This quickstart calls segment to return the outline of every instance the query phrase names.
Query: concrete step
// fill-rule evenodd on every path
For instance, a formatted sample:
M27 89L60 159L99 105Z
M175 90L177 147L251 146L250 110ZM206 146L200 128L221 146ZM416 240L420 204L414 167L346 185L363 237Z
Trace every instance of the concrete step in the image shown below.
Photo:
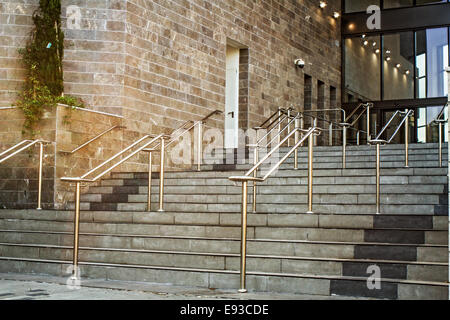
M448 264L444 263L421 263L402 261L347 259L317 258L297 256L253 254L248 252L248 272L295 273L306 275L341 276L361 276L360 272L363 267L367 271L368 267L375 264L381 268L383 278L392 279L447 282ZM240 267L240 254L227 252L223 253L213 252L206 252L144 249L99 247L85 247L81 245L79 255L80 261L98 263L110 263L126 265L133 265L186 268L194 268L218 270L229 270L238 271ZM12 243L0 243L0 251L3 256L20 258L25 256L33 259L70 260L72 252L71 246L33 244L29 245Z
M370 229L423 230L448 231L448 217L443 216L397 215L356 215L320 214L309 215L289 214L266 214L260 213L256 214L248 213L248 226L289 227L349 229ZM83 211L80 218L81 222L116 223L143 224L172 224L187 225L191 224L206 225L241 226L241 213L171 212L167 211L163 213L147 212L139 212L91 211L87 212ZM0 219L26 220L73 222L73 211L40 210L0 210Z
M368 290L367 285L367 277L333 276L321 276L259 272L247 272L247 285L249 289L261 292L278 292L326 295L359 296L389 299L439 299L446 300L448 296L448 283L423 281L399 280L382 279L382 285L380 290ZM237 271L182 268L173 268L149 266L90 263L80 262L81 277L114 280L142 281L209 288L234 289L239 288L239 275ZM10 257L0 257L0 272L13 272L47 274L62 276L69 276L70 261L66 260L27 259Z
M369 230L359 229L308 228L302 227L277 227L255 226L250 225L247 229L249 239L260 239L287 240L308 242L333 242L353 245L366 243L372 245L405 244L431 246L447 246L447 236L445 231L382 229L373 229ZM183 225L177 224L141 224L119 223L88 223L84 222L80 224L80 232L92 234L116 234L121 236L134 235L151 235L157 237L201 237L223 239L239 239L241 230L240 226L188 224ZM74 224L70 222L54 222L50 225L47 221L29 220L0 220L0 230L4 230L4 237L10 240L12 236L7 230L12 230L19 234L29 232L33 234L45 232L71 232Z

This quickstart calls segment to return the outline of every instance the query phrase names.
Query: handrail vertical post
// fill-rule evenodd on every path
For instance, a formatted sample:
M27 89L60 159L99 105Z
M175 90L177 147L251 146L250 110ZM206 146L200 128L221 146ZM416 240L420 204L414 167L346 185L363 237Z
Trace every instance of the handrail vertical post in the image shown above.
M380 143L377 143L376 146L376 214L380 214L381 212L381 208L380 202L381 204L380 197L380 150L381 146Z
M161 137L160 161L160 177L159 196L159 212L164 212L163 204L164 202L164 172L165 152L165 138Z
M359 147L360 143L360 132L358 129L357 134L357 144Z
M77 181L76 183L75 202L75 206L74 227L74 234L73 255L73 275L77 276L78 264L79 242L79 236L80 214L80 202L81 186L81 182Z
M408 168L409 166L409 110L406 110L405 131L405 167Z
M442 159L443 157L442 152L443 152L442 131L443 131L442 128L443 123L440 120L439 125L439 167L442 168Z
M371 103L367 104L367 120L366 118L367 124L367 143L370 139L370 110L371 104L369 104Z
M199 121L198 124L198 139L197 160L198 164L197 165L197 171L201 171L202 159L203 147L202 143L203 145L203 125L202 121Z
M313 133L309 135L308 140L308 210L307 214L312 214L313 212L312 208L313 194L313 155L314 137L315 133L313 131Z
M343 127L343 134L342 151L342 168L345 169L346 169L346 154L347 136L347 127L345 124Z
M300 129L303 130L304 128L304 118L303 113L300 117ZM301 138L303 138L303 131L301 134ZM303 143L302 141L301 147L303 147Z
M288 136L291 132L291 122L290 124L291 118L291 109L288 109L288 116L287 120L288 124ZM292 139L288 139L288 147L290 147L291 146L290 141Z
M37 210L42 210L42 190L43 170L43 163L44 151L44 147L43 142L40 142L39 145L40 150L39 155L39 168L38 187L38 205Z
M333 123L330 123L329 126L329 146L333 146Z
M281 129L281 121L279 121L278 126L278 131L279 135L278 136L278 145L281 141L281 133L280 135ZM278 120L280 120L282 115L282 111L280 107L278 111Z
M257 183L255 180L253 183L253 193L252 212L255 213L256 213L257 195ZM258 164L259 160L258 153L258 146L255 146L254 151L254 165ZM253 174L254 178L255 177L256 179L258 170L255 170Z
M247 232L247 195L248 181L242 181L242 206L241 229L241 241L240 274L240 286L239 293L247 293L246 284L246 266Z
M151 197L152 179L152 153L150 150L149 154L148 167L148 188L147 211L150 212L151 212Z
M314 146L317 146L317 136L313 135L313 140ZM313 127L317 127L317 122L318 124L317 118L313 118Z
M298 118L296 118L295 123L295 131L296 129L295 136L295 144L296 146L299 140L299 131L300 119ZM294 158L294 170L298 170L299 169L298 164L298 148L295 149Z

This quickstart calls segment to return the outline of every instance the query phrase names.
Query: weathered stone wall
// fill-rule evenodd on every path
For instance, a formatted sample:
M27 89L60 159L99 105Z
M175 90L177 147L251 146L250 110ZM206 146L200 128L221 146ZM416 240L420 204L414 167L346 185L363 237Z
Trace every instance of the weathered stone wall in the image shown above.
M62 151L71 151L101 133L114 126L122 126L123 121L122 117L79 109L73 110L65 106L60 106L45 113L41 125L36 129L38 132L37 137L54 143L45 146L44 150L43 179L43 208L63 208L67 200L73 199L74 190L70 183L60 181L60 177L78 177L97 166L118 152L123 148L123 129L115 129L75 153L69 154ZM26 208L35 208L37 203L39 147L31 147L31 148L11 158L0 164L0 206ZM3 151L23 140L22 130L24 120L22 112L18 109L0 109L0 151ZM143 169L137 166L136 170ZM101 170L95 173L100 174Z
M330 17L333 11L339 11L340 1L331 1L325 10L318 9L317 1L211 1L189 0L184 1L116 0L63 0L63 22L66 38L64 64L66 92L81 97L94 109L124 116L130 122L129 129L138 133L168 131L178 126L181 120L197 119L215 109L223 110L225 98L225 47L231 40L241 45L248 55L248 120L240 123L252 126L258 124L278 106L303 105L303 72L313 77L312 85L313 107L317 105L317 81L323 81L325 85L340 88L340 74L339 21ZM16 49L22 47L30 29L32 13L39 1L12 1L0 1L0 58L0 104L11 105L23 77ZM307 63L304 70L296 69L292 61L301 56ZM325 106L329 103L329 90L325 90ZM137 134L125 133L132 139ZM216 126L223 126L219 117Z
M254 1L216 0L62 0L62 18L65 35L64 75L65 79L65 93L81 97L91 109L123 116L123 125L127 127L122 133L123 147L146 134L169 133L186 120L199 120L214 110L225 110L226 44L239 47L241 52L239 83L239 126L246 129L260 124L279 107L295 106L303 111L305 89L305 73L311 77L311 84L306 91L311 97L311 109L317 109L319 99L323 108L331 107L330 86L338 89L332 101L340 101L341 58L340 37L340 20L331 17L333 11L340 11L340 1L330 1L324 10L319 8L317 1L307 0ZM17 49L24 46L32 24L31 16L39 0L0 0L0 106L11 106L23 82L24 75ZM94 133L101 132L107 123L92 121L92 114L85 113L82 120L88 122L85 132L76 131L76 135L61 134L52 124L49 128L57 142L68 148L72 144L66 140L76 136L89 138ZM119 169L127 172L146 167L147 155L141 154ZM224 115L216 115L207 123L211 126L224 130ZM299 57L307 61L304 69L296 68L293 61ZM13 139L0 141L4 145L20 141L18 136ZM75 171L83 169L81 159L74 162ZM54 152L58 165L55 170L59 173L62 169L58 154ZM319 80L324 87L319 96L318 86ZM159 159L157 155L154 160L156 171Z

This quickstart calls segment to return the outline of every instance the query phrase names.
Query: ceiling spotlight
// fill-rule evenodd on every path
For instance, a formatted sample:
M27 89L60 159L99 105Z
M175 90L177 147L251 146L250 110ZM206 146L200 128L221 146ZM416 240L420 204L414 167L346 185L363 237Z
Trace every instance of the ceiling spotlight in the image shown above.
M320 8L322 9L326 7L327 5L328 4L324 1L320 1Z
M334 12L333 15L334 18L337 19L340 17L340 13L338 12Z
M401 66L401 64L399 63L395 65L397 66L395 67L400 68Z

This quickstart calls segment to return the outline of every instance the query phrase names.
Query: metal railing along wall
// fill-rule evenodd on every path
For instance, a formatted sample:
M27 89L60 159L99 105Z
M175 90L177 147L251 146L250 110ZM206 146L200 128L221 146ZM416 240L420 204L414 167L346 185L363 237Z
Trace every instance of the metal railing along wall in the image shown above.
M444 105L440 112L432 122L433 124L438 126L438 130L439 148L439 167L443 168L442 167L442 163L443 155L442 157L443 147L443 127L448 121L448 119L445 119L444 114L446 108L448 108L448 104Z
M75 183L75 204L74 227L73 271L73 275L77 278L78 266L79 236L80 212L81 183L92 183L97 181L111 171L134 156L141 152L149 152L148 193L148 211L151 211L152 153L156 151L160 151L160 174L159 197L159 212L164 212L164 178L165 152L168 146L173 143L186 133L197 126L199 130L198 138L199 148L199 164L198 168L200 169L202 154L202 126L204 122L216 114L223 112L216 110L201 120L195 122L191 121L187 121L170 135L161 134L159 135L147 135L136 141L121 151L80 177L64 177L60 180ZM107 169L96 175L92 178L87 178L108 165ZM128 152L131 152L113 165L113 161L122 156ZM131 151L134 148L138 149Z
M40 139L36 140L25 140L4 151L0 155L0 163L1 163L11 158L29 148L39 143L39 163L38 184L38 191L37 210L42 210L42 193L43 169L44 147L45 144L50 144L51 142L46 141Z
M413 114L413 110L406 109L405 111L396 111L389 120L383 128L379 133L375 139L368 141L372 145L376 145L376 214L381 214L381 190L380 186L381 172L381 145L390 144L399 131L401 127L405 124L405 167L408 168L409 166L409 125L408 121L409 117ZM385 140L380 138L390 125L397 117L400 117L400 121L391 137Z
M242 183L242 199L241 234L241 252L240 275L240 287L239 292L243 293L247 292L246 285L246 258L247 236L247 216L248 194L248 183L251 181L255 183L260 182L264 182L276 170L308 139L308 213L313 213L312 209L313 167L313 141L314 135L318 135L321 131L319 128L313 127L308 130L303 130L297 127L292 131L275 147L257 163L243 176L235 176L229 177L229 180ZM256 174L258 170L264 163L268 159L293 136L296 138L295 144L280 161L273 166L262 178L258 178ZM297 139L299 131L305 134L301 139Z
M124 129L127 127L116 125L106 130L87 141L71 151L60 151L60 153L67 154L73 154L84 148L95 141L96 141L108 133L116 129Z

